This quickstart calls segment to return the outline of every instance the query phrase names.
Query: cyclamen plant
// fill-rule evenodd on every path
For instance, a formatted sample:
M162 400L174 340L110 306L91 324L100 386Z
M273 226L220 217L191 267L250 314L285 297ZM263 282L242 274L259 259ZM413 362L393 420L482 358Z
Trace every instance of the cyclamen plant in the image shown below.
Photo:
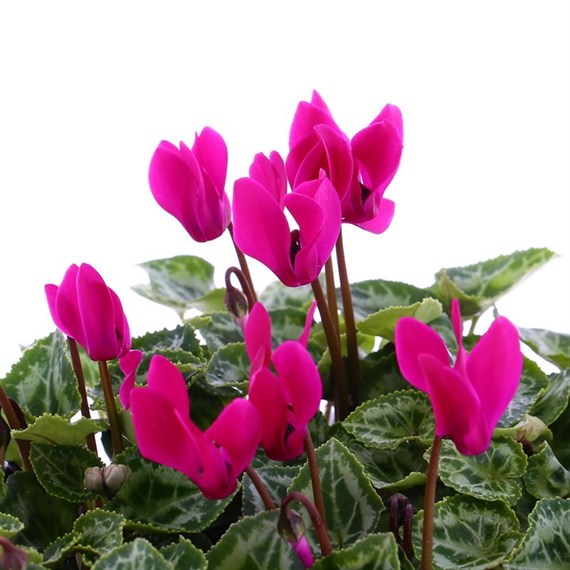
M227 269L224 289L214 287L214 266L196 256L181 256L144 262L150 284L134 287L144 297L174 309L181 316L181 326L133 338L119 298L90 264L71 265L59 285L46 285L47 304L58 331L30 346L0 384L0 440L5 478L0 483L0 567L8 569L262 569L570 568L570 453L566 442L570 423L570 335L517 327L497 310L498 299L556 255L547 249L531 249L462 267L442 269L428 288L378 279L350 284L343 245L342 224L352 224L377 236L389 228L395 203L383 196L398 169L403 146L403 118L397 106L387 104L372 122L350 138L340 129L320 94L314 92L310 102L300 102L293 117L286 159L276 152L255 155L248 176L235 180L231 205L226 190L228 152L222 136L207 126L189 147L162 141L150 159L149 186L158 204L176 218L197 243L216 239L229 230L240 266ZM256 290L246 255L269 267L279 280L260 291ZM559 371L549 374L521 352L521 343ZM481 337L474 333L478 318L492 307L495 319Z

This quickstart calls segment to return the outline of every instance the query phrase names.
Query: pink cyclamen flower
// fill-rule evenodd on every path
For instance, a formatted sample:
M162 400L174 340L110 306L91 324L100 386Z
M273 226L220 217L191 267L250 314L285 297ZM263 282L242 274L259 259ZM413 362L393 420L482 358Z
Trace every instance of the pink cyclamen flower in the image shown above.
M303 333L297 341L289 340L284 342L273 352L271 345L271 325L270 318L264 306L256 302L249 316L245 331L245 342L248 355L252 363L249 386L249 400L256 408L260 415L262 428L261 435L261 444L269 458L280 461L287 461L295 458L302 454L307 433L307 425L317 412L322 396L322 385L318 369L307 351L306 346L316 304L311 305ZM273 364L274 372L268 367Z
M395 333L396 355L401 372L408 382L429 396L434 410L436 437L450 436L460 453L467 455L481 454L488 449L494 428L513 398L519 384L523 365L518 332L512 323L504 317L498 317L469 353L464 350L462 339L462 323L458 299L452 301L451 316L458 347L455 363L451 367L449 354L444 342L432 328L411 317L404 317L397 322Z
M296 541L291 541L290 543L296 554L299 559L303 565L304 568L311 568L314 563L314 558L308 541L305 535Z
M287 286L305 285L317 278L323 266L329 257L339 235L341 210L339 198L330 181L324 177L301 184L292 193L286 194L286 180L284 163L278 153L272 153L270 159L261 154L257 155L250 171L252 177L239 179L235 182L233 198L234 239L240 250L263 263ZM285 207L296 221L298 228L291 230L285 212Z
M397 172L403 147L403 125L401 111L395 105L386 105L377 117L365 128L360 131L350 140L336 124L327 106L318 93L314 90L311 102L301 102L296 111L290 131L290 152L286 160L288 177L293 189L302 182L316 178L321 170L325 171L335 187L342 202L342 222L351 223L371 232L378 234L386 230L391 222L394 212L394 203L382 197L385 190Z
M135 388L136 373L143 357L143 352L139 350L131 350L119 359L119 365L125 377L119 389L119 398L124 408L129 410L130 406L130 392Z
M128 324L119 299L115 292L106 285L102 277L91 265L83 263L79 267L74 264L69 267L60 286L49 284L44 287L51 315L57 327L66 335L76 340L94 361L111 360L122 356L127 353L131 345L131 338Z
M138 446L143 457L185 473L199 488L207 499L221 499L233 494L237 485L237 479L253 459L260 440L260 421L258 412L250 402L244 399L235 399L225 408L209 428L203 433L190 419L190 403L185 381L177 367L164 357L156 354L151 360L147 376L147 386L134 388L130 393L131 413Z
M226 144L221 136L211 128L205 127L200 135L196 135L193 147L189 149L182 141L179 148L166 141L160 143L151 160L149 171L149 182L154 198L162 208L179 220L193 239L202 242L213 240L220 236L229 225L231 218L231 208L225 189L228 156Z

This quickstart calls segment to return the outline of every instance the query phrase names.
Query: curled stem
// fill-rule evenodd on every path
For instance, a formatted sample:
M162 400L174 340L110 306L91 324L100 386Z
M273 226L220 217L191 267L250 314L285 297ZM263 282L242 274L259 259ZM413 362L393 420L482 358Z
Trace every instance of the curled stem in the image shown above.
M74 372L77 380L77 384L81 400L81 413L83 417L90 419L90 411L87 397L85 381L78 348L75 339L68 337L67 340ZM96 454L97 450L95 436L92 432L86 436L86 443L89 450Z
M232 291L236 289L231 282L232 275L235 275L239 282L242 289L242 292L247 301L248 311L251 311L256 301L255 293L252 289L249 281L246 277L242 270L234 266L230 266L226 271L225 276L225 285L227 291Z
M258 300L257 299L251 275L249 269L246 257L241 250L240 250L235 242L233 232L233 225L230 221L228 228L238 259L241 270L243 273L249 284L249 287L251 291L254 302Z
M353 407L358 406L360 382L360 364L359 360L357 336L352 297L343 244L342 229L341 229L336 245L337 264L338 266L345 326L347 341L347 351L350 376L350 383L351 403Z
M109 373L107 363L106 361L98 361L99 369L102 385L108 417L110 426L112 446L112 460L114 461L116 454L123 452L123 444L122 435L119 418L116 406Z
M266 510L273 510L277 508L270 495L264 483L259 475L255 469L254 469L251 464L246 468L246 473L250 478L256 489L260 495L265 506Z
M305 449L307 456L309 468L311 483L313 491L314 502L317 509L325 526L327 525L327 521L321 482L319 473L317 460L314 446L310 432L308 430L305 445Z
M427 474L427 478L424 499L424 515L422 541L422 549L421 570L432 570L433 548L434 510L436 486L438 475L438 467L442 438L435 436L433 441Z
M329 555L332 551L332 547L326 527L315 505L304 495L298 492L291 492L282 500L281 509L287 508L288 504L293 501L299 501L305 508L309 514L317 535L323 557Z
M4 412L11 429L16 429L18 430L25 429L26 426L22 424L18 415L3 387L0 384L0 407ZM26 471L34 471L29 460L30 448L30 441L16 439L16 443L19 451L22 463L22 468Z
M334 384L336 421L342 421L348 414L348 394L344 374L344 366L339 342L326 299L318 278L311 283L314 296L318 306L328 346L332 364L332 373Z

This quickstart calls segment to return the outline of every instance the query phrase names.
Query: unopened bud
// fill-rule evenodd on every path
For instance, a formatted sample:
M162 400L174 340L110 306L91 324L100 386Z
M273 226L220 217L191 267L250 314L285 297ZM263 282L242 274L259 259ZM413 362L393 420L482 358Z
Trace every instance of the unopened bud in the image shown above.
M84 488L95 493L104 493L111 496L115 495L120 489L125 481L131 473L131 469L128 466L120 464L111 464L103 468L97 467L91 467L86 469L84 475Z
M292 509L286 507L281 509L280 516L278 522L278 531L280 536L291 542L296 542L304 536L306 529L305 522L299 513Z
M517 429L517 441L525 440L529 442L533 442L542 437L549 439L552 437L552 433L544 422L540 418L530 415L526 415L523 420L516 425Z

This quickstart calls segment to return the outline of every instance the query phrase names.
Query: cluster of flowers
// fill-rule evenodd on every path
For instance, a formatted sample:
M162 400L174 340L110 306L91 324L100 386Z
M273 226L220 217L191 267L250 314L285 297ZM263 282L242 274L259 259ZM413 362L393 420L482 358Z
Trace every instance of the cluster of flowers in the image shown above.
M152 157L149 173L150 188L158 204L182 223L192 238L198 241L215 240L229 227L238 250L266 264L287 287L308 284L317 279L339 236L341 223L351 223L373 233L382 233L391 223L395 205L383 196L399 165L403 138L402 116L398 108L388 104L372 122L350 140L336 124L322 98L315 92L310 102L299 103L290 132L290 151L285 162L277 152L256 155L247 177L234 182L232 206L225 191L228 151L222 137L210 128L203 129L191 149L182 143L179 148L163 140ZM118 359L125 376L119 395L122 405L131 411L138 446L144 457L184 472L210 500L222 498L234 493L239 475L248 467L260 444L270 459L287 462L303 453L308 424L319 408L323 386L316 366L306 348L315 308L312 304L301 336L272 349L270 316L260 302L253 305L243 325L246 350L251 364L248 397L234 399L204 433L190 420L190 405L186 383L178 368L161 355L151 358L146 386L135 387L136 371L144 355L131 348L131 336L119 299L90 265L70 266L60 286L46 285L46 294L53 319L61 331L78 342L94 361ZM434 407L437 437L450 436L463 454L479 454L487 449L496 423L513 397L521 375L522 362L517 331L509 321L499 317L469 355L463 347L459 302L452 302L452 321L459 349L453 367L445 344L433 329L409 317L399 320L395 337L397 358L403 375L414 386L428 394ZM298 227L291 230L284 209L288 210Z

